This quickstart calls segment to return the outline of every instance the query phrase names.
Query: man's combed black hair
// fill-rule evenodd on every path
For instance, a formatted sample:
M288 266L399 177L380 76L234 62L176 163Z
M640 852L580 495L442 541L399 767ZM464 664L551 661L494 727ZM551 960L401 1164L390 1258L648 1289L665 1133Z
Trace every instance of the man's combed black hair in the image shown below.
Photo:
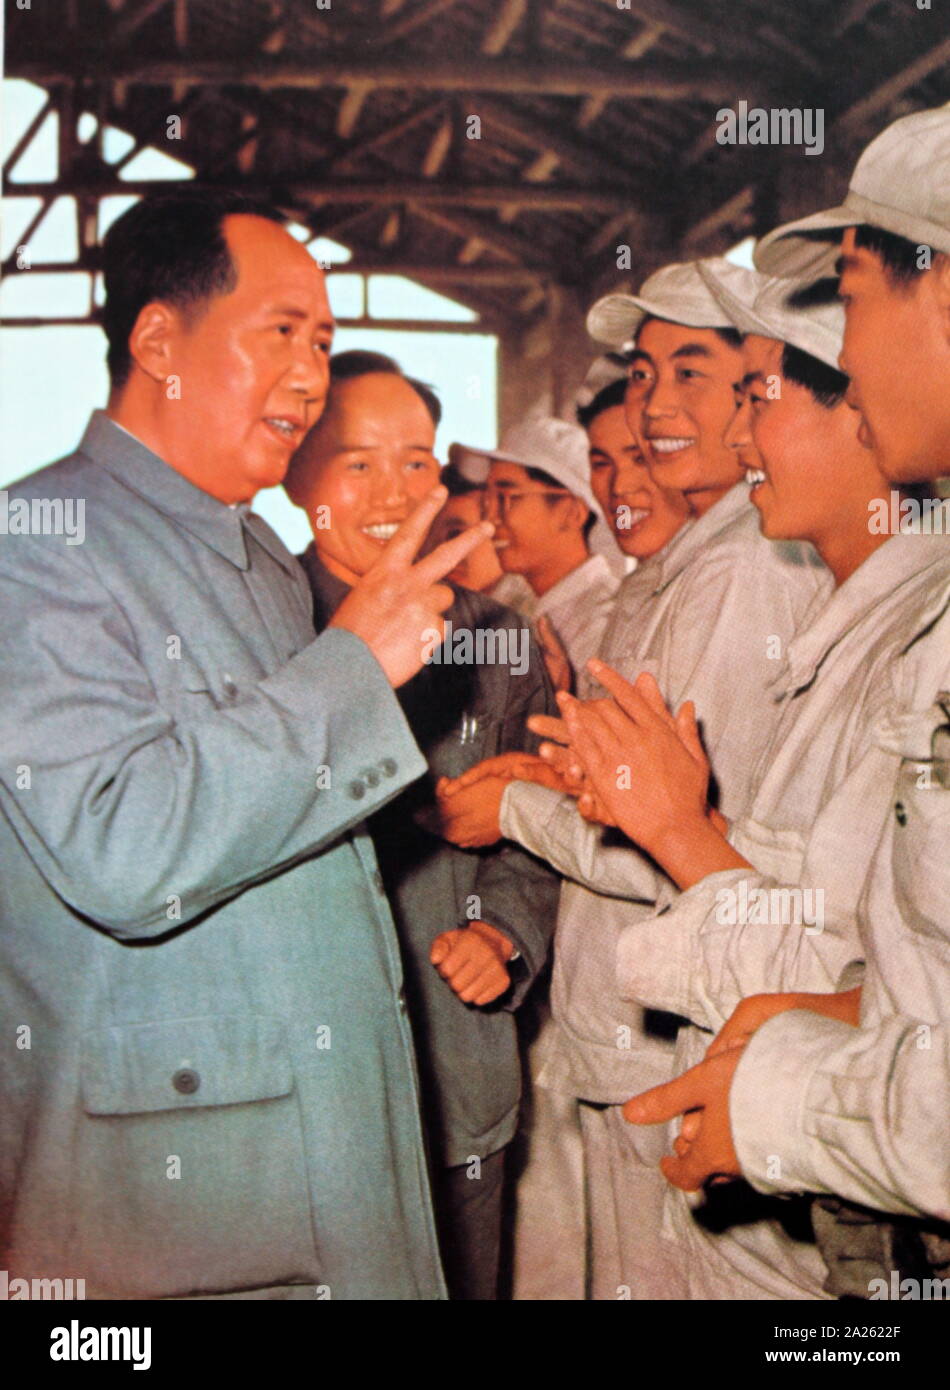
M848 376L809 353L790 344L784 344L781 365L783 375L789 380L808 389L817 402L828 409L835 408L844 398L850 382ZM797 287L787 296L788 307L805 311L834 303L837 299L838 283L834 277L824 277L812 283Z
M576 414L577 421L582 428L587 429L594 419L607 410L624 404L627 385L626 379L622 378L609 383L598 392L589 403L577 407Z
M103 263L106 297L101 320L108 342L107 364L113 388L124 386L132 366L128 341L141 310L151 302L166 302L184 311L198 311L209 298L235 289L237 273L221 226L225 217L236 214L255 215L280 224L285 219L270 205L229 189L193 187L163 191L142 199L126 211L110 228L103 242Z
M896 284L909 285L928 269L919 265L920 247L909 240L880 228L866 224L856 227L855 242L857 246L871 251L881 260L891 281Z
M439 426L442 416L441 402L432 387L405 374L395 359L385 354L367 350L353 349L332 356L329 363L331 387L334 383L374 374L385 374L399 377L415 390L425 406L435 426Z
M730 346L741 349L743 336L735 327L727 326L724 327L712 327L707 331L712 331L723 341ZM637 330L637 339L645 326L660 316L649 314L639 324ZM661 320L659 321L675 323L675 320ZM690 325L680 325L675 326L690 327Z
M849 377L808 353L790 344L784 344L781 362L782 375L787 379L806 388L820 405L830 409L841 403L849 386Z

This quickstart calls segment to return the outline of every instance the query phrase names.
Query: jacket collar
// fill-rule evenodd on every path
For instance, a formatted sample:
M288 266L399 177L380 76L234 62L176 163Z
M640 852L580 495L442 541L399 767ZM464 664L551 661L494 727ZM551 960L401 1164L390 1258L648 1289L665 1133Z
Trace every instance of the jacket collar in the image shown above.
M950 592L950 548L944 535L893 535L869 557L830 597L815 616L789 643L786 660L773 683L776 689L789 693L808 685L831 650L883 602L916 586L921 590L919 606L908 614L907 636L901 647L902 653L946 606Z
M296 561L269 526L245 504L231 507L198 488L102 411L93 413L79 447L80 451L103 466L123 485L241 570L250 569L245 532L245 527L279 564L292 574L296 572Z
M745 482L736 484L702 516L685 525L656 559L660 562L657 568L657 579L654 594L659 593L690 564L699 552L707 547L713 539L726 529L745 511L752 506Z
M350 591L350 586L329 571L318 557L315 544L312 540L308 547L298 558L306 574L314 599L314 626L319 633L326 627L330 619Z

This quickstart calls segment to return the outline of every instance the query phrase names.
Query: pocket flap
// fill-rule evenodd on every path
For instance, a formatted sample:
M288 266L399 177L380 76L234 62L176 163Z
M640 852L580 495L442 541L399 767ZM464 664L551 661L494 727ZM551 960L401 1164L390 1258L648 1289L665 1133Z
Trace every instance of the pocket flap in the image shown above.
M81 1079L84 1108L88 1114L118 1115L235 1104L288 1095L293 1088L293 1074L280 1021L261 1016L206 1016L106 1027L85 1032L82 1045Z

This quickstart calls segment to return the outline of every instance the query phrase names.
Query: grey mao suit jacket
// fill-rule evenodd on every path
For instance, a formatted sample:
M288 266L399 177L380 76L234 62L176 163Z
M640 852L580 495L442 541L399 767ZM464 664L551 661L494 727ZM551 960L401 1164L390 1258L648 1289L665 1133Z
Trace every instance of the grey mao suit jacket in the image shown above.
M95 414L77 452L9 490L30 502L69 497L85 501L85 543L69 546L62 535L9 534L0 539L0 1006L5 1037L0 1055L0 1259L11 1277L83 1277L88 1297L444 1298L428 1189L415 1066L396 935L365 821L427 767L379 665L357 637L336 629L315 639L309 590L298 564L268 527L245 508L230 508L199 490L101 413Z
M368 823L389 895L400 941L423 1093L423 1111L435 1163L452 1167L492 1154L512 1140L517 1124L522 1079L513 1012L545 963L556 920L560 878L546 863L508 841L482 850L460 850L421 828L414 816L433 804L432 788L439 776L456 776L483 759L514 749L536 749L539 742L525 727L530 713L558 714L542 657L526 622L512 610L483 595L454 585L455 599L445 615L454 635L439 655L457 650L458 633L494 630L506 639L484 645L483 656L507 652L508 660L428 664L397 693L410 727L428 762L429 773L372 816ZM511 968L512 987L494 1004L482 1008L462 1002L429 962L430 945L439 934L476 917L505 932L522 956ZM301 558L314 594L314 626L322 631L349 589L325 569L312 544Z

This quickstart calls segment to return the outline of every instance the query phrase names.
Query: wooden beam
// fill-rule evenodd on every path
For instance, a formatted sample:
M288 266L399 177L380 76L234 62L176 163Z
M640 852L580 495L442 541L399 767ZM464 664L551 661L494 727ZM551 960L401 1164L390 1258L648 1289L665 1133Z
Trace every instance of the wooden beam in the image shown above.
M376 182L286 178L267 174L253 179L227 179L227 187L279 197L306 200L316 207L329 204L356 203L385 206L396 201L411 201L418 204L435 203L462 207L497 208L513 203L539 211L573 210L590 213L611 212L634 207L637 194L616 185L608 191L597 188L543 184L470 184L400 179ZM56 182L56 193L99 195L124 193L144 195L175 184L176 180L116 180L68 176ZM50 189L50 183L18 183L15 190L23 196L41 196Z
M480 238L498 254L523 267L531 267L550 271L550 267L538 263L538 247L529 240L500 226L469 215L463 210L453 208L450 214L435 206L418 205L414 210L423 219L465 241L471 238Z
M548 122L512 106L510 102L496 102L478 95L475 107L483 122L483 138L489 137L497 130L540 151L553 151L565 166L587 177L611 184L635 176L638 171L606 151L593 141L576 138L565 123Z
M644 56L659 40L665 31L661 25L647 25L640 34L627 42L621 51L622 57L628 61L634 61ZM586 131L602 113L610 99L610 94L600 93L585 98L577 118L576 124L579 129Z
M344 139L349 139L353 134L363 107L372 90L371 84L362 83L349 87L341 101L337 111L336 126L337 134Z
M174 0L173 22L174 36L176 45L180 50L188 47L188 0Z
M481 44L481 53L494 56L501 53L524 17L527 7L527 0L504 0L491 24Z
M17 191L16 181L10 186L9 174L38 132L51 110L55 109L51 98L48 95L46 100L29 123L3 164L3 178L6 185L6 191L9 195Z
M635 66L615 59L594 65L544 62L502 57L459 64L456 60L388 59L343 54L283 57L213 58L182 57L158 60L135 55L109 54L97 68L97 81L164 88L176 81L195 87L247 86L263 90L351 86L365 81L384 90L480 91L580 97L603 92L618 99L705 101L732 100L736 91L755 93L770 84L776 97L789 84L788 73L763 66L719 60ZM8 54L8 74L48 86L55 81L89 76L79 58L58 64L45 57L13 57Z
M169 4L171 0L143 0L137 9L116 22L108 34L107 41L110 46L118 46L123 44L145 23L155 14Z
M850 0L843 13L833 25L832 30L832 35L838 37L862 22L870 12L881 4L883 0Z
M941 42L878 85L845 111L834 123L835 129L846 132L859 128L883 109L889 106L910 87L922 81L933 72L950 62L950 37Z
M423 158L421 172L424 178L434 178L441 170L452 143L453 129L451 119L446 115L434 134Z
M389 24L370 40L374 47L386 46L404 38L443 14L455 6L460 0L427 0L422 6L399 20Z
M358 159L370 153L377 153L392 141L402 138L418 125L442 110L442 102L427 100L413 108L402 117L384 124L372 134L333 154L327 162L321 166L321 172L325 175L342 171Z

